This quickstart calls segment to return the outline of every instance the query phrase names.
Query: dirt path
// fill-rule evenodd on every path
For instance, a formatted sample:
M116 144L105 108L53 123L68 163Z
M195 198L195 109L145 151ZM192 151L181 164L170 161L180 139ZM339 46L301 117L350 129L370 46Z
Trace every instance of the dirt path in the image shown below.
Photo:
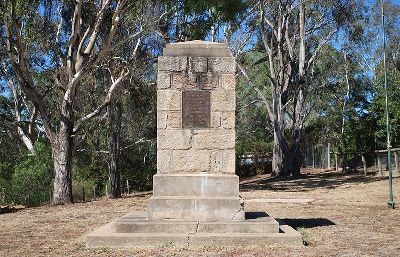
M110 200L102 199L94 202L64 206L32 208L16 213L0 215L0 256L336 256L400 256L400 209L391 210L387 208L387 178L330 172L308 171L305 177L294 180L272 180L266 176L241 182L242 195L247 201L245 207L247 211L266 211L272 216L303 231L309 245L298 247L285 247L285 246L235 248L220 247L200 249L195 251L170 247L153 249L135 250L86 249L84 236L96 228L133 210L145 210L147 200L151 194L126 197L119 200ZM400 178L394 178L395 202L400 208ZM304 201L300 199L312 199L312 201Z

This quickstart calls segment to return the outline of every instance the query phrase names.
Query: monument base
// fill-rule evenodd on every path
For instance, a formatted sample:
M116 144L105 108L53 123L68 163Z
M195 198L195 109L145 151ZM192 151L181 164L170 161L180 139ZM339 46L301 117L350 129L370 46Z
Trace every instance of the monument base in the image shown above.
M149 220L146 212L137 212L130 213L96 230L88 235L86 239L87 247L93 248L100 247L120 248L139 247L167 247L172 246L190 248L209 246L225 246L258 245L262 246L274 244L289 244L302 245L302 235L288 225L280 225L276 220L269 216L264 212L246 212L246 220L216 221L158 220Z
M153 195L148 202L148 218L151 220L163 220L167 219L174 220L204 221L225 220L245 220L245 215L244 210L243 201L239 196L239 180L238 176L230 174L213 174L201 173L199 174L157 174L153 176Z

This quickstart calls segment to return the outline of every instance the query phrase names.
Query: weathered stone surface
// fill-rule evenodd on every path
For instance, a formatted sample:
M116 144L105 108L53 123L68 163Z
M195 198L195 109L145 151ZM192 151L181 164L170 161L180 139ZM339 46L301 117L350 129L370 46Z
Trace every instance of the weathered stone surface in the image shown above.
M164 110L171 111L180 111L181 109L181 98L182 92L178 90L171 90L167 89L165 90L158 90L157 93L157 110L160 111Z
M225 150L213 151L211 154L210 172L214 173L235 174L235 151L236 150L233 149L229 150Z
M200 73L207 72L207 57L189 57L189 63L190 71L194 72L195 73Z
M226 90L235 90L236 82L235 74L221 74L220 83L220 88Z
M239 195L238 175L230 174L213 174L203 173L199 174L194 173L192 174L158 174L153 177L153 183L154 187L153 194L155 196L210 196L235 197Z
M182 128L182 116L180 111L171 111L167 113L167 128Z
M169 173L170 171L171 158L171 154L170 150L157 150L157 172L160 173Z
M236 104L236 100L235 91L231 90L212 90L211 93L211 111L215 112L216 111L222 111L220 112L229 111L235 111Z
M183 56L178 57L166 56L162 56L158 57L158 70L161 71L183 71L187 70L188 66L187 61L188 58Z
M220 77L218 74L206 73L200 73L202 74L198 74L197 80L199 89L214 89L219 88L219 83Z
M232 112L223 112L221 116L221 127L225 129L234 129L235 127L235 112L231 111Z
M228 73L235 74L236 72L236 65L235 58L231 57L209 57L208 60L208 70L213 73Z
M221 112L212 112L211 115L211 128L220 128L221 126L221 116L222 118Z
M169 233L173 234L178 233L196 233L196 229L199 222L193 221L147 221L149 220L141 221L134 221L136 222L129 221L125 221L121 220L123 221L118 221L114 222L114 225L116 233L152 233L157 232L160 234L165 233Z
M273 218L267 217L261 217L252 219L240 220L218 221L152 220L148 219L146 212L138 212L130 213L104 226L89 234L86 238L86 245L91 248L102 247L120 248L135 247L152 247L156 248L165 247L182 247L192 249L199 247L203 248L207 246L222 246L231 245L236 247L241 245L245 246L252 245L257 245L261 246L277 244L294 245L302 246L302 240L301 234L292 228L286 225L279 225ZM246 212L246 217L250 215Z
M206 150L195 150L189 149L191 150L175 150L172 152L171 163L171 172L176 173L201 172L205 172L209 171L210 165L210 151Z
M217 220L244 220L244 211L239 197L179 197L175 196L157 197L154 196L149 199L148 208L149 219L156 220L172 219L183 220L197 220L202 221L206 220L210 221Z
M157 88L160 89L167 89L171 87L171 74L169 72L163 71L159 71L157 74Z
M195 73L187 72L183 72L179 73L173 73L172 76L172 88L174 89L183 90L192 89L196 89L197 87L197 76Z
M164 48L163 55L166 56L179 56L206 57L210 56L217 57L228 57L233 56L228 49L226 44L222 43L210 42L201 41L195 40L197 41L182 42L171 44L167 44L166 48Z
M205 221L203 222L199 222L197 229L197 233L221 233L222 231L226 231L226 233L253 233L251 234L258 233L279 233L279 223L274 219L270 217L266 217L258 219L239 221L221 221L209 222Z
M172 150L187 149L191 148L192 137L192 133L191 130L165 129L160 129L156 132L158 132L157 141L157 148L161 150L163 149L168 150Z
M235 145L235 130L227 130L219 129L217 130L195 130L193 137L193 148L196 149L234 149Z
M157 114L157 129L165 129L167 126L167 117L168 111L158 111Z

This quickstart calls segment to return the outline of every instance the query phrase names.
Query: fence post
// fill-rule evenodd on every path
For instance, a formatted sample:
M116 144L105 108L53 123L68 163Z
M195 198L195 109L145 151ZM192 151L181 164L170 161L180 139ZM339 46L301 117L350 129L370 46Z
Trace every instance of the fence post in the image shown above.
M128 196L130 194L130 190L129 181L127 178L126 182L127 192Z
M337 173L338 171L338 155L339 154L335 153L335 169Z
M85 204L86 201L85 196L85 187L82 187L82 200Z
M314 147L312 147L312 168L315 168L315 154Z
M367 175L367 169L366 160L364 155L361 155L363 164L364 172L365 175Z
M327 168L329 171L331 167L330 156L330 143L328 143L328 147L327 152L328 150L327 156L328 160L327 158L328 163L327 165L328 167Z
M382 177L383 174L382 171L381 160L379 152L377 153L378 163L378 167L379 173Z
M94 185L93 190L93 199L95 202L96 198L96 188Z
M106 194L107 199L108 197L108 187L107 183L105 188Z

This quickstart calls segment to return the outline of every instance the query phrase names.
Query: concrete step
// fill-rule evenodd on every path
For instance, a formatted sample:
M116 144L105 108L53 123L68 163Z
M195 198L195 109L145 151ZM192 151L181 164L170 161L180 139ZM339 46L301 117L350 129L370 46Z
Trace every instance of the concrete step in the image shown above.
M254 213L246 213L246 220L238 221L234 220L218 221L213 222L205 221L163 220L159 221L147 220L146 212L132 212L94 231L87 236L87 247L110 247L114 248L135 247L168 247L172 246L196 248L197 247L227 245L232 245L236 246L245 245L294 244L302 245L302 238L300 234L289 226L283 225L279 226L278 222L274 219L267 216L264 212Z
M104 230L89 234L86 239L87 247L93 248L100 247L120 248L135 247L185 247L194 248L208 246L235 246L258 245L262 246L278 244L302 245L302 238L300 234L289 226L281 226L281 233L196 233L198 234L186 233L117 233Z
M279 233L279 225L277 221L269 217L259 221L252 220L238 221L226 221L206 222L198 221L200 222L180 221L148 221L144 220L140 221L118 220L114 222L115 233L154 233L158 232L163 233Z

